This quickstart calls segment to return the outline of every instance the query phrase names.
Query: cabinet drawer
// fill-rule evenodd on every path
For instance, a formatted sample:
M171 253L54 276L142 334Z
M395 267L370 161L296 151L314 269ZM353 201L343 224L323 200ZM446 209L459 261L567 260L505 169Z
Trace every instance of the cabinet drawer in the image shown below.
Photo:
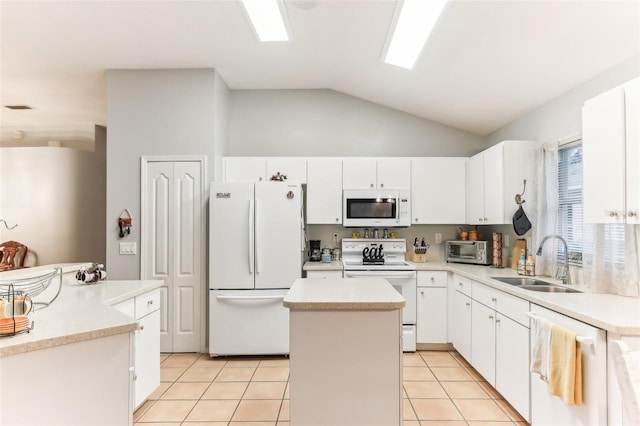
M135 297L135 309L136 319L139 319L157 310L159 310L160 306L160 294L159 290L155 290Z
M454 273L452 280L452 285L454 289L468 296L471 296L471 280L458 275Z
M340 278L344 277L342 271L338 270L334 270L330 271L307 271L306 274L307 278L320 278L324 279L331 278Z
M529 328L529 319L526 314L530 309L529 302L523 299L511 295L477 282L473 282L472 295L473 299L497 311Z
M417 271L417 287L446 287L447 283L447 271Z

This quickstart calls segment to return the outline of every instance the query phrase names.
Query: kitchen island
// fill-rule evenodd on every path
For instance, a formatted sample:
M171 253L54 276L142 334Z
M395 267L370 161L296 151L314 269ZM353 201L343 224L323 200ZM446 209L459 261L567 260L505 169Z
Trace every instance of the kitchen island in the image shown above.
M291 424L312 425L400 425L402 421L402 312L406 300L385 280L380 278L345 279L339 278L297 279L282 303L290 310L290 414Z
M131 316L124 314L112 306L155 290L163 282L159 280L104 281L89 285L79 285L75 279L75 273L83 264L62 266L62 287L58 298L49 306L35 305L35 310L29 316L33 328L30 332L0 338L0 424L14 425L55 424L77 424L96 425L131 424L133 411L132 392L134 332L138 329L138 321ZM3 283L14 279L46 273L56 266L52 265L1 273L0 279ZM56 292L59 284L57 276L45 292L33 300L52 300L45 295Z

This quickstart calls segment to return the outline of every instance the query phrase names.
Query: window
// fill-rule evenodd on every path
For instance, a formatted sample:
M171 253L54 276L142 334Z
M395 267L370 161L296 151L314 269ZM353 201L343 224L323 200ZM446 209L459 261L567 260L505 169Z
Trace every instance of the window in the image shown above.
M580 140L560 148L558 154L558 232L567 240L569 263L576 265L582 265L583 239L583 214L582 191L583 184L582 157L582 145ZM559 260L564 261L564 253L562 245L558 243L557 256Z
M618 263L623 264L625 260L625 224L611 224L603 225L596 230L591 230L584 235L583 230L583 213L582 190L583 186L582 147L581 140L560 147L558 154L558 232L567 240L569 263L578 266L582 265L583 253L594 253L595 232L604 233L602 240L606 242L605 246L598 249L604 251L604 262ZM564 262L564 253L562 245L557 244L557 260Z

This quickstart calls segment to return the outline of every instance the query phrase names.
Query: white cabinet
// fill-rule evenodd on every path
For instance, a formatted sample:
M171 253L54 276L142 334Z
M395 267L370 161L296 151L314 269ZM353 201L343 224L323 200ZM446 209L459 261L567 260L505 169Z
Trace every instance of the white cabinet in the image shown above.
M410 189L411 185L411 163L409 159L401 158L345 158L343 161L343 189L373 189L377 188L382 189Z
M447 271L417 271L417 314L416 337L417 343L439 344L443 344L447 343Z
M137 409L160 384L160 290L156 289L119 303L112 306L117 310L138 320L139 327L135 334L133 348L133 364L134 370L133 381L134 409Z
M306 218L308 224L342 224L342 160L335 158L309 158L307 164Z
M472 318L473 330L471 346L471 364L525 419L529 419L530 415L529 408L529 321L526 315L530 308L529 302L476 282L472 282Z
M319 270L315 270L311 271L306 271L306 277L309 278L313 278L330 279L341 278L344 276L343 275L342 271L338 270L329 270L325 271Z
M533 200L534 150L539 144L531 141L503 141L470 158L467 164L467 224L509 224L518 206L515 202L515 195L523 192L524 180L528 182L527 191L525 199ZM528 203L529 209L533 208L532 204Z
M255 182L264 181L267 179L267 163L266 158L256 157L225 157L223 163L224 180L228 182L245 181Z
M585 102L582 112L583 144L583 171L584 221L590 223L640 223L640 171L637 166L640 162L640 77L630 82L608 91Z
M134 384L134 407L138 408L147 398L160 384L160 293L158 289L154 291L135 297L136 311L136 318L139 322L139 329L136 331L134 349L135 353L134 362L135 369Z
M426 157L411 159L412 219L412 224L461 224L466 222L466 176L467 158L459 157Z
M266 159L266 179L268 180L279 173L287 177L287 181L304 184L307 183L307 162L306 158L292 157L270 157Z
M471 281L454 273L451 283L449 286L450 306L448 320L449 339L455 348L467 361L471 361L471 333L472 321L471 314L472 310L471 305Z

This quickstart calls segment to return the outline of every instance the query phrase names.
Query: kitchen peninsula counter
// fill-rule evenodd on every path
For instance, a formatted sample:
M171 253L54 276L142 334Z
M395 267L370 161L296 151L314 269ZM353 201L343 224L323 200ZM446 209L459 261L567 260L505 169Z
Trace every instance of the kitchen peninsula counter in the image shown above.
M387 426L402 424L402 309L406 301L386 280L379 278L309 278L296 280L284 300L283 305L290 309L290 424L319 425L350 425L359 424Z
M34 311L28 316L33 323L33 331L0 338L0 358L57 346L110 336L116 334L133 332L139 327L135 319L111 307L120 302L150 291L163 285L161 280L143 280L103 281L93 284L79 285L75 279L75 271L87 264L63 265L63 277L62 288L58 297L50 306L45 307L34 304ZM51 265L0 273L2 282L15 278L44 274L54 269L56 265ZM54 292L59 284L57 275L46 291L33 299L47 301L46 295Z

